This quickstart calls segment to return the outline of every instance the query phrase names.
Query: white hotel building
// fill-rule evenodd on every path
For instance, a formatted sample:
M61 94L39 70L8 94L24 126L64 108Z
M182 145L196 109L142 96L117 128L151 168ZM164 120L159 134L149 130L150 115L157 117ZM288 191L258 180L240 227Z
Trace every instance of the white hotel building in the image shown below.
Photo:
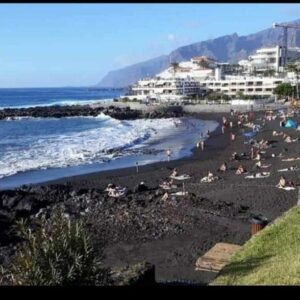
M266 98L275 97L273 92L277 85L287 81L293 85L297 82L296 81L294 74L288 74L283 77L281 65L282 49L278 47L258 49L254 55L250 56L248 60L240 61L239 65L243 66L244 74L239 76L227 75L223 75L221 69L215 61L206 57L196 57L188 61L179 63L177 67L170 67L153 78L140 80L131 87L132 95L130 98L144 99L175 100L181 99L185 97L204 94L210 91L227 95L233 98L237 96L237 94L242 93L248 96L258 96L262 98ZM254 76L250 75L254 68L259 75L262 71L273 69L276 75L272 77L265 77L261 75ZM300 57L300 50L296 48L289 51L289 58L296 58ZM204 60L206 64L201 64Z

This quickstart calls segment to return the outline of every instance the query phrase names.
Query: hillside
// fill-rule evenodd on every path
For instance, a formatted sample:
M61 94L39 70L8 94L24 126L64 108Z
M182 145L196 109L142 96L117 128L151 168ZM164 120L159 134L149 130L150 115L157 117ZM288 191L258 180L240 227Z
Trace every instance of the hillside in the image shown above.
M99 87L125 87L144 77L153 76L158 73L167 68L171 59L180 62L185 60L189 60L193 57L199 55L204 55L209 56L221 62L230 62L234 63L241 59L245 59L249 55L259 48L265 46L273 46L282 42L282 30L278 28L277 29L269 28L268 29L252 34L245 36L240 36L236 33L219 37L219 38L207 40L181 47L175 50L168 55L165 55L129 66L118 70L111 71L96 85ZM289 35L288 44L291 46L300 46L300 31L297 32L295 29L289 29ZM300 19L288 23L296 23L300 24Z

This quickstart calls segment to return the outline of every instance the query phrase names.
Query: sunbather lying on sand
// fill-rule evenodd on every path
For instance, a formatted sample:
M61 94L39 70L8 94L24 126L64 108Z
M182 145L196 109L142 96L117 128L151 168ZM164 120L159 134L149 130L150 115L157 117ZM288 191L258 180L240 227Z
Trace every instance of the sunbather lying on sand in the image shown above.
M283 132L279 132L279 134L277 131L273 131L273 136L280 136L285 134Z
M239 175L243 174L247 172L245 168L241 165L240 165L237 170L236 173L238 175Z
M117 186L117 187L113 184L109 184L107 188L104 190L108 192L108 196L116 198L126 195L127 191L128 193L128 189L127 187L123 187Z
M300 168L296 166L292 166L287 168L281 169L279 169L278 172L294 171L298 171L299 169Z
M164 181L161 185L159 185L162 189L166 190L170 190L172 188L178 188L176 187L178 186L173 184L173 179L172 179L168 181Z
M118 198L122 196L125 196L126 192L126 190L122 190L112 189L108 191L108 196L116 198Z
M293 161L300 160L300 157L296 157L298 158L289 158L283 159L280 161Z
M270 176L270 172L260 172L262 173L258 173L251 175L249 175L244 178L248 179L254 179L261 178L265 178Z
M218 171L222 172L226 172L228 167L227 168L227 163L225 162L219 167Z
M218 180L219 178L218 176L214 176L213 173L212 174L209 170L208 175L208 176L202 178L201 181L202 182L210 183L211 182Z
M287 181L285 177L283 176L281 176L279 182L279 183L275 186L279 188L294 187L294 183L291 181Z

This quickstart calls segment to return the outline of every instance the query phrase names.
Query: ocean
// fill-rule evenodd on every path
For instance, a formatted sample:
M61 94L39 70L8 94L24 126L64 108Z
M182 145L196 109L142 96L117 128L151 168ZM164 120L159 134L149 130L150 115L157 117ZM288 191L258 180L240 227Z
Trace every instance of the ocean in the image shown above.
M140 165L167 160L166 150L171 148L171 159L176 159L190 155L192 149L200 137L201 132L212 131L218 126L216 121L203 121L191 118L183 118L179 119L171 118L165 119L120 121L100 113L97 117L36 118L18 118L14 120L0 120L0 189L14 188L26 184L40 183L60 178L94 172ZM6 108L95 103L105 100L112 100L123 94L123 90L76 88L38 88L34 89L0 89L0 109Z

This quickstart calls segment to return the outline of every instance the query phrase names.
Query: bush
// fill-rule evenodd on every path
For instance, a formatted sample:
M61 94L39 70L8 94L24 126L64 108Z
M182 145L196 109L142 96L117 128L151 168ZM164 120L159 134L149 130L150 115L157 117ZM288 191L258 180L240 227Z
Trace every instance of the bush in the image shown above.
M38 219L34 232L23 219L17 223L18 234L25 240L18 248L12 260L11 264L7 268L1 267L2 274L0 282L15 285L102 285L108 283L108 270L101 268L100 260L96 258L89 237L85 231L83 221L71 221L61 208L55 208L48 220L43 216Z

